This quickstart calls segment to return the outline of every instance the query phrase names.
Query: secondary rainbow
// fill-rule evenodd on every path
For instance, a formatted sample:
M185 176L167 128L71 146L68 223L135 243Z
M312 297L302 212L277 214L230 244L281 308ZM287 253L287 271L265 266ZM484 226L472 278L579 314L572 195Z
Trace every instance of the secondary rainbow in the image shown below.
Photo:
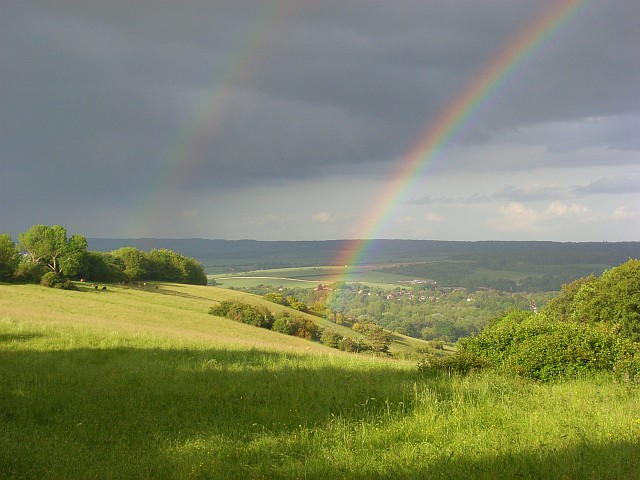
M224 121L236 102L239 89L246 85L265 57L279 28L296 10L294 0L267 0L253 10L246 24L238 32L235 47L227 57L215 64L216 73L208 83L207 88L203 88L193 103L194 107L175 138L170 139L166 153L158 162L157 166L150 175L145 197L141 199L138 217L143 220L135 224L134 229L145 236L152 236L166 227L167 214L176 214L166 209L174 203L173 196L185 186L191 178L198 175L206 160Z
M394 211L433 161L469 121L472 116L524 62L548 40L550 36L578 12L590 0L562 0L554 3L509 42L507 46L495 56L477 74L468 85L440 114L434 124L429 127L408 152L401 157L398 168L377 202L356 230L362 233L352 240L337 263L339 265L355 265L365 263L370 256L374 241L388 222Z

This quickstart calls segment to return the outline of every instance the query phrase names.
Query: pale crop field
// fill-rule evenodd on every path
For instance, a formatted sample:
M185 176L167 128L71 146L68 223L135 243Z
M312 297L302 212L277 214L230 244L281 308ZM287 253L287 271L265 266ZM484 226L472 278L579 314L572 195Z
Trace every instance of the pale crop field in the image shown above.
M276 287L281 286L289 288L314 288L319 284L324 284L342 281L366 283L369 287L391 288L396 287L412 279L411 277L389 273L373 271L372 267L360 266L353 267L337 266L320 266L316 267L302 267L251 271L227 275L208 275L223 287L250 287L262 284Z
M482 478L640 478L640 393L637 386L616 383L609 375L545 385L486 372L466 377L426 377L410 362L345 354L307 341L235 323L202 313L222 295L243 295L214 288L169 285L136 290L109 286L107 291L64 292L35 286L0 286L0 477L11 478L297 479Z

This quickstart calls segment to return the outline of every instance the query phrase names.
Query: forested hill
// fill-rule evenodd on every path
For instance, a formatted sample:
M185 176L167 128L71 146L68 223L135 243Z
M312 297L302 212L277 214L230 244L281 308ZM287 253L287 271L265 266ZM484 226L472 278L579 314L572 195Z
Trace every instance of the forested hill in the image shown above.
M372 249L376 255L366 261L373 264L408 263L430 261L438 259L469 261L486 268L509 269L519 266L550 265L599 265L611 267L621 264L630 258L640 258L640 242L581 242L513 241L479 241L475 242L419 240L375 240ZM347 240L303 241L208 240L204 239L158 239L152 238L122 239L88 238L89 249L97 251L111 251L124 246L130 246L145 250L165 248L199 260L206 268L219 267L233 267L245 270L261 268L275 268L293 266L334 264L353 243Z

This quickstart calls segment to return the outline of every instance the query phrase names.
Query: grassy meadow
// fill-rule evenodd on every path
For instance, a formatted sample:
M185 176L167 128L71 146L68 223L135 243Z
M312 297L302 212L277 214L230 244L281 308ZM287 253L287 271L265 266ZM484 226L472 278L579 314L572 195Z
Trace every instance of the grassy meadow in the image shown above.
M640 477L640 392L637 387L619 384L606 375L552 384L541 384L486 372L465 377L425 377L412 362L346 354L318 344L207 315L212 302L236 297L259 303L260 299L224 289L178 285L152 285L135 289L108 285L107 291L64 291L29 285L0 285L0 477L7 478L300 479L544 478L631 479Z

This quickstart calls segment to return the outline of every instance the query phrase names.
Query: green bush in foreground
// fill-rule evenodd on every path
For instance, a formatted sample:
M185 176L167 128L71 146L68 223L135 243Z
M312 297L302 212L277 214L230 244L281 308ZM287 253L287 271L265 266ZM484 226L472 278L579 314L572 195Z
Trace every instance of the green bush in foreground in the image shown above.
M560 378L575 378L597 371L615 372L620 379L637 383L640 378L640 346L638 342L640 327L640 263L637 259L630 261L605 273L599 278L591 276L576 281L564 287L561 295L538 314L514 310L494 320L480 335L459 341L460 350L454 357L466 356L466 361L449 359L445 362L457 361L466 364L474 356L492 366L504 368L521 376L543 381L548 381Z
M542 315L529 314L524 320L520 312L514 312L506 315L497 323L485 330L481 335L460 341L460 350L468 355L475 355L486 360L488 364L505 367L520 375L538 380L547 381L562 377L576 377L583 374L600 370L612 371L614 366L626 343L618 335L616 330L604 325L596 327L574 322L555 322Z

